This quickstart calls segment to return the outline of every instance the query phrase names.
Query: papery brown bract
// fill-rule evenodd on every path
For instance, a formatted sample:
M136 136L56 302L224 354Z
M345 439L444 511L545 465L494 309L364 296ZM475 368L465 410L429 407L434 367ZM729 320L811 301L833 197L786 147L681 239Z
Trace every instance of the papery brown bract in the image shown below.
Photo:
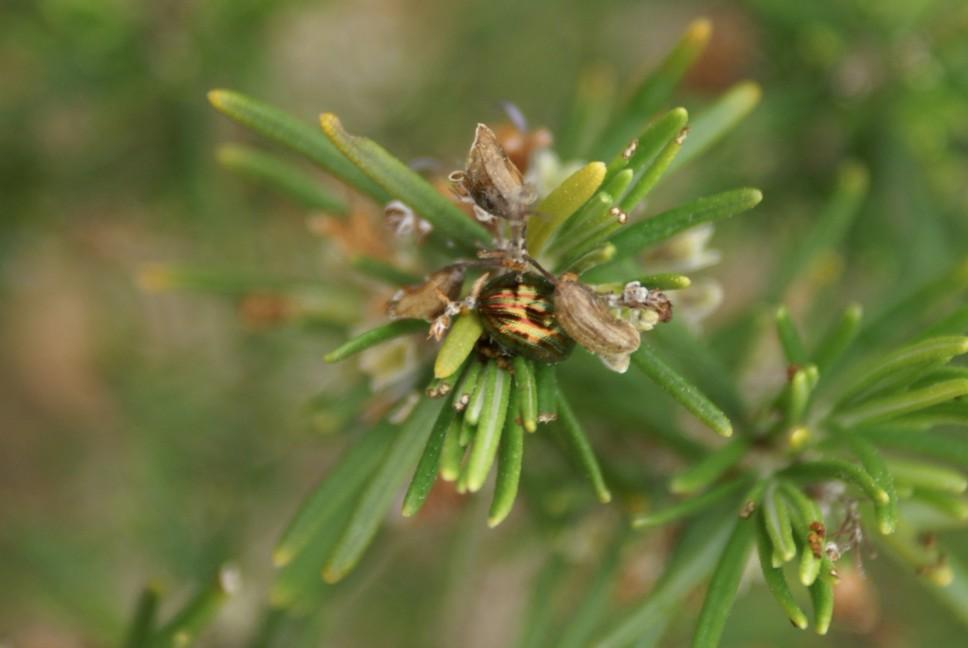
M448 303L458 298L462 287L465 273L462 266L449 266L430 274L424 282L402 288L394 294L387 305L387 315L393 319L412 318L430 321L442 314Z
M492 215L513 219L522 219L530 201L529 191L523 180L521 172L509 158L492 130L484 124L478 124L474 141L470 149L465 169L462 176L462 184L469 196L478 207Z
M599 356L608 367L623 374L628 368L630 354L637 350L640 344L640 333L633 325L613 315L604 299L587 286L578 282L574 275L566 275L557 282L554 295L557 318L562 327L574 340L593 353Z

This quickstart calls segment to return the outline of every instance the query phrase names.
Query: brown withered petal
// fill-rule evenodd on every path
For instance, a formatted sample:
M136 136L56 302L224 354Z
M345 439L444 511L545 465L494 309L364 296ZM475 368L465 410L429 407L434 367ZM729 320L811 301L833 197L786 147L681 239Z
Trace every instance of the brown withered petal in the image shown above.
M463 178L464 187L477 205L491 214L507 218L517 218L522 216L527 206L523 201L526 191L521 172L508 157L493 131L484 124L478 124L474 141L470 149Z
M577 342L590 351L603 358L610 367L627 366L627 355L637 350L640 343L640 332L631 324L612 315L603 299L589 287L569 278L562 278L557 284L554 295L556 318L564 330Z
M447 302L456 300L460 294L464 278L464 269L460 266L448 266L429 275L424 282L402 288L395 293L387 305L387 315L394 319L411 318L431 321L444 312Z
M645 306L658 314L659 322L667 322L671 320L672 316L672 304L668 297L661 291L651 290L646 299Z

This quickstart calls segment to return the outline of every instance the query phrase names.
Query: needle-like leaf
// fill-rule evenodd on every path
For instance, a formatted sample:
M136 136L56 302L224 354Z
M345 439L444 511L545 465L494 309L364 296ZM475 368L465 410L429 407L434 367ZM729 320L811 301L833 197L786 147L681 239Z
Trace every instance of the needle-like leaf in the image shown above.
M793 625L800 629L805 629L808 623L806 616L797 603L790 589L781 567L772 566L772 556L774 548L766 526L765 514L757 515L757 543L759 562L767 586L774 598L780 605Z
M494 528L511 513L517 494L523 459L524 429L517 419L520 415L520 395L516 391L511 394L499 448L498 465L494 492L488 518L488 526Z
M297 167L270 154L247 147L236 145L225 145L218 150L218 160L226 168L242 176L262 184L295 200L303 206L341 216L347 213L346 204L323 189L317 181Z
M451 429L456 413L450 405L450 398L447 405L443 407L435 422L402 504L401 513L404 517L410 517L416 514L423 506L437 477L442 451L447 433Z
M775 313L775 321L778 337L784 352L786 359L789 364L799 366L804 364L808 358L800 335L790 317L788 309L784 306L779 306Z
M832 567L829 558L824 557L819 575L810 587L810 592L814 613L814 627L817 634L826 635L829 629L834 609L834 593Z
M707 487L740 461L746 454L750 446L749 440L743 438L734 438L726 443L674 477L669 484L669 490L674 493L681 494L688 494L695 493Z
M673 521L692 516L707 509L725 498L733 495L742 488L749 485L748 479L736 479L710 489L702 494L690 497L678 503L659 510L643 514L633 518L631 523L634 528L651 528L663 525Z
M319 117L323 131L329 139L348 159L392 197L401 201L414 210L434 227L436 233L442 236L445 241L452 241L472 250L478 245L491 243L491 236L485 228L467 216L460 208L407 166L373 141L363 137L350 135L343 128L338 118L330 113L325 113Z
M890 498L888 494L876 484L871 476L859 467L847 461L836 459L827 459L825 460L807 461L795 464L781 471L777 476L808 481L839 480L857 487L875 503L887 503Z
M864 167L854 162L843 164L838 173L837 184L831 197L806 235L797 237L787 252L781 256L781 263L778 271L772 274L768 294L774 299L779 299L794 279L803 272L821 255L835 250L840 244L857 214L866 194L868 185L868 173Z
M889 534L895 531L897 523L897 496L894 483L894 478L887 464L875 446L864 438L854 434L845 433L841 435L846 441L848 446L880 488L888 494L888 501L883 503L875 503L875 510L879 531L883 534Z
M486 367L482 381L484 385L483 405L476 432L465 469L466 473L466 487L469 492L476 492L483 487L497 454L510 400L512 378L509 373L499 368L495 362L491 360Z
M721 554L735 525L737 515L730 510L699 517L688 527L676 547L661 576L647 597L637 605L599 640L593 644L597 648L623 648L634 643L637 647L650 648L657 644L677 608L685 598L712 570Z
M526 236L527 248L534 257L541 254L545 246L562 225L572 217L599 189L606 175L606 168L603 162L591 162L575 172L565 180L538 204L535 216L530 219Z
M483 328L476 312L468 311L461 314L453 324L438 352L434 367L434 376L438 378L445 378L451 375L459 369L471 353L477 341L483 333Z
M793 559L796 554L796 548L793 536L793 530L786 502L780 495L776 482L772 482L766 488L762 503L761 512L766 531L770 539L772 547L772 566L777 567Z
M699 113L690 121L689 134L680 153L670 167L670 171L676 170L698 156L716 143L748 115L759 102L762 92L757 84L749 81L745 81L732 86L712 104Z
M390 199L386 192L358 169L318 130L276 108L236 92L225 90L212 90L208 95L209 102L220 112L237 122L303 155L351 186L374 199L381 206Z
M897 483L912 487L933 490L955 494L963 494L968 488L968 480L963 473L940 465L908 459L891 458L886 461L886 468L894 478Z
M158 587L154 585L150 585L144 588L138 599L135 610L125 635L124 648L142 648L149 645L149 640L155 628L157 612L160 598L160 593Z
M968 393L968 379L956 379L937 383L926 387L867 401L844 412L837 414L837 423L846 428L886 421L899 416L925 409L931 406L964 396Z
M717 647L738 590L740 580L751 550L756 528L755 515L748 518L738 518L728 542L720 556L712 576L693 636L692 644L693 648L715 648Z
M733 431L731 423L724 413L704 396L701 392L659 358L649 346L643 343L631 357L632 363L700 420L720 435L727 437L731 436Z
M610 242L617 248L612 263L639 253L647 248L701 223L718 221L746 211L757 205L763 199L760 190L743 188L729 191L701 198L624 227L611 237Z
M323 576L326 581L331 583L339 581L354 567L373 538L407 475L412 473L444 403L443 399L421 399L407 419L396 431L396 436L361 494L348 523L324 568Z
M702 18L691 23L676 46L650 75L645 78L633 92L625 108L614 117L596 145L598 156L608 159L628 144L669 97L685 72L704 49L712 30L711 22Z
M537 392L538 418L538 423L547 423L558 419L558 387L556 369L554 365L540 363L535 365L535 376Z
M151 648L178 648L191 644L212 619L221 607L225 600L239 589L239 575L235 567L225 566L220 568L215 578L201 588L175 615L170 621L160 628L150 644Z
M811 359L818 369L822 378L826 375L827 370L834 366L847 350L859 332L861 319L863 311L859 304L851 304L845 310L839 319L822 338L813 352Z
M307 546L317 529L330 525L341 506L349 501L368 479L379 464L396 431L395 427L386 423L381 423L368 431L342 455L320 484L308 495L278 542L273 553L273 563L278 567L288 563Z
M534 367L531 362L522 356L516 356L513 361L514 377L514 385L521 419L521 423L526 431L533 432L537 430L538 414L538 398Z
M411 319L400 319L367 331L350 340L324 356L325 361L330 363L340 361L357 354L367 349L400 336L426 331L427 323L421 320Z
M364 255L357 255L351 259L350 264L354 269L367 276L392 286L404 286L418 283L422 279L418 276L401 270L395 266L378 259Z
M606 484L596 456L578 420L563 394L558 392L558 410L560 415L563 437L576 461L582 469L600 501L607 504L611 499L611 494Z

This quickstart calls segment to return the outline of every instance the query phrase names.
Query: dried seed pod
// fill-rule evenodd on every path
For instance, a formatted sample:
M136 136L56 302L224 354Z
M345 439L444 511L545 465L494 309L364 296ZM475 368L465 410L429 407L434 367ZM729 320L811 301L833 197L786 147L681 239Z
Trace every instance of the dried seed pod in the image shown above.
M608 367L623 374L629 363L629 355L638 349L640 342L640 332L631 324L612 315L605 300L586 285L579 283L575 275L565 275L558 281L554 294L556 316L563 329L577 342L590 351L599 356Z
M463 284L465 269L461 266L449 266L430 274L424 282L402 288L393 295L387 305L387 315L394 319L408 318L432 320L444 312L448 303L458 298Z
M465 169L462 175L454 176L462 181L463 187L476 205L490 214L507 218L518 219L523 216L532 198L531 192L524 183L521 172L509 158L492 130L483 124L478 124L474 141L470 149Z

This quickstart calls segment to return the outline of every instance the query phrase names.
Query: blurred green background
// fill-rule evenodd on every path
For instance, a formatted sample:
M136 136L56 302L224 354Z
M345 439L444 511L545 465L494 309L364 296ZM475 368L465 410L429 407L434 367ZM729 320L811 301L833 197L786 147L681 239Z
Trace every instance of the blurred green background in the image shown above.
M246 587L225 609L201 645L238 646L252 642L262 617L272 543L310 485L326 470L342 443L327 434L326 411L306 407L315 394L338 393L343 376L322 364L321 355L341 339L339 331L255 328L230 301L180 294L145 294L134 279L143 264L159 261L310 277L333 272L320 239L306 233L304 211L219 169L213 155L219 141L252 139L208 107L206 90L226 86L272 102L311 122L322 110L338 113L352 131L368 134L405 159L427 156L459 166L476 122L502 120L499 101L513 100L533 124L555 129L567 112L577 76L590 63L610 66L622 81L654 64L692 18L705 15L714 22L713 40L676 99L688 108L699 107L735 82L751 78L764 88L763 102L731 136L662 191L659 203L740 185L762 187L766 200L754 214L720 228L715 239L724 261L709 273L723 282L727 299L712 324L726 323L764 295L776 251L795 238L828 197L841 161L856 159L871 171L871 193L849 237L849 253L829 274L837 305L854 298L871 306L942 271L968 250L968 5L962 0L533 1L349 0L8 0L0 8L0 353L0 644L26 648L116 644L140 586L157 580L174 606L221 562L233 559L241 568ZM510 645L543 549L540 541L515 542L523 522L487 533L476 503L447 501L417 522L395 522L358 574L337 589L315 621L326 646ZM826 642L790 629L761 586L740 599L725 638L731 646L959 646L965 631L906 577L873 559ZM631 593L646 591L659 566L646 548L623 579ZM666 643L681 646L691 617L683 618Z

